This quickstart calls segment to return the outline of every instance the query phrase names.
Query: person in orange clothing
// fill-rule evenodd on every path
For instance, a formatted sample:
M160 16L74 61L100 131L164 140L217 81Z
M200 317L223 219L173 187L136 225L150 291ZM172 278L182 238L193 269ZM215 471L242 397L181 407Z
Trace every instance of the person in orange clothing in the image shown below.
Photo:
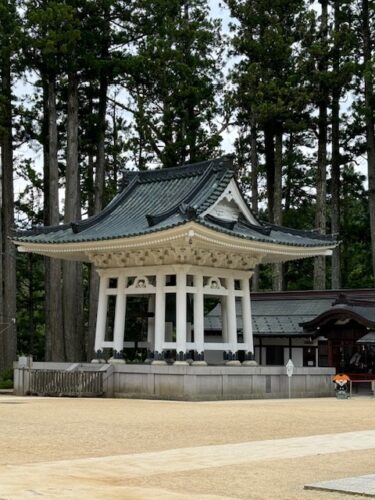
M348 375L342 373L340 374L336 374L333 378L333 382L346 382L346 383L350 381L350 379Z
M339 374L338 374L333 377L333 381L335 384L336 397L339 398L345 398L345 400L348 396L349 386L350 379L348 375L341 373Z

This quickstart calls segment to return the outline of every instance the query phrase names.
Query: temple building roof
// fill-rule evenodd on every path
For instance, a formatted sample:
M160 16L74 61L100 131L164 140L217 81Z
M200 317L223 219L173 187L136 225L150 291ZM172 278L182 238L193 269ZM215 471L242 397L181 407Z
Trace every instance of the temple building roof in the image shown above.
M312 255L330 255L330 250L337 244L328 236L314 232L297 230L263 223L257 220L252 213L236 182L231 157L226 156L212 160L174 168L126 173L119 193L99 214L70 224L50 227L36 227L26 232L18 231L14 238L15 243L23 246L23 250L48 254L53 245L55 253L59 253L57 246L68 245L71 252L76 253L74 258L79 258L77 251L79 245L93 243L126 240L160 234L182 227L206 229L211 235L218 234L226 235L240 243L251 242L262 244L259 248L260 253L265 244L268 248L277 245L280 250L278 260L288 260L282 247L310 249L310 252L304 252L292 258L301 258Z
M252 313L253 335L263 337L306 337L320 335L319 329L329 322L342 322L352 319L370 329L375 331L375 290L371 289L339 291L332 290L320 291L272 292L252 293ZM221 307L219 302L205 317L205 328L208 332L221 330ZM237 314L238 328L242 328L241 307L237 302ZM364 344L367 339L363 339Z
M321 328L330 323L340 324L344 324L350 320L353 320L369 329L375 329L375 296L369 299L361 297L361 298L350 297L343 293L340 293L336 300L332 303L331 307L324 310L317 316L307 321L301 322L301 325L306 332L318 332Z

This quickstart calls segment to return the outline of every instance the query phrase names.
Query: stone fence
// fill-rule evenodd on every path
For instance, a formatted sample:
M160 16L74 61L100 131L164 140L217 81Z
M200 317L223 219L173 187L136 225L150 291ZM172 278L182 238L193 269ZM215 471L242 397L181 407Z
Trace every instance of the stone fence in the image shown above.
M184 400L220 400L243 399L288 398L288 378L286 374L286 368L282 366L258 366L252 367L238 366L164 366L144 364L107 364L95 365L87 363L43 363L35 362L27 366L21 366L15 362L15 374L14 379L15 393L19 395L30 394L31 378L37 370L99 371L103 373L103 393L105 397ZM325 368L295 367L290 381L291 397L295 398L312 397L325 397L334 395L334 387L331 379L335 372L334 368Z

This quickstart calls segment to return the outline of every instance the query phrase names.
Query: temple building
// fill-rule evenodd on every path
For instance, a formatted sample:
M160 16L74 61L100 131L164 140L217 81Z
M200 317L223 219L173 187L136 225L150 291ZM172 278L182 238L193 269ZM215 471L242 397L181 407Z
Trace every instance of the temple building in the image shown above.
M100 285L95 344L98 359L110 350L113 360L120 359L124 349L138 347L149 350L148 359L161 365L167 357L183 365L189 358L198 363L254 363L254 352L259 362L265 363L258 346L254 347L249 281L257 264L275 263L318 256L329 256L336 243L329 237L313 232L303 231L262 223L253 215L237 183L230 156L175 168L137 172L126 172L120 192L105 209L93 217L67 225L52 227L37 227L28 232L18 232L14 240L20 251L31 252L55 258L93 263L100 277ZM205 315L216 308L220 316L218 331L214 338L205 327ZM308 323L306 329L316 331L316 325Z
M262 292L252 294L252 311L255 361L261 366L285 366L288 360L292 360L295 366L304 367L333 367L338 372L349 373L352 379L355 374L375 377L375 289L351 289L346 290ZM214 341L221 336L220 303L205 316L205 330L207 337ZM241 328L240 311L237 311L237 321Z

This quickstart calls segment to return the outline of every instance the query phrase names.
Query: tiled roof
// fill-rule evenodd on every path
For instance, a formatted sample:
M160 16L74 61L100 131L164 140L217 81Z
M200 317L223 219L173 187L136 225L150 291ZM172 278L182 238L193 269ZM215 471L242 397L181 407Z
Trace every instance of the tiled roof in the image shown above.
M74 243L116 239L142 235L175 227L183 224L190 220L214 230L244 239L293 246L313 247L322 246L331 246L334 242L328 237L315 233L262 224L257 225L249 224L245 218L240 217L238 222L228 225L212 217L203 216L204 212L216 202L234 176L231 157L224 157L181 167L167 169L127 173L120 192L105 209L97 215L73 224L50 227L39 227L27 232L17 231L14 241L44 244L55 244Z
M375 329L375 300L361 300L349 298L341 293L339 298L329 307L322 311L313 318L303 321L301 325L306 331L314 330L330 321L333 321L342 318L342 317L352 319L359 322L368 328Z
M253 335L258 336L297 336L303 334L303 329L300 325L300 323L311 320L330 307L332 303L332 299L326 299L302 300L252 300L252 313ZM221 330L221 307L219 303L205 318L205 329L209 330L217 331ZM241 312L237 303L237 327L242 330L242 319Z
M359 291L348 291L354 295L361 293L365 298L359 297L343 298L343 293L339 291L289 292L252 294L252 312L253 334L257 336L296 336L309 335L314 332L317 326L337 317L354 317L363 324L375 329L375 294L373 290ZM221 331L221 308L220 303L205 316L205 330L210 331ZM240 306L237 302L237 328L242 330L242 318ZM312 328L304 328L306 323Z
M333 299L329 297L319 298L313 297L315 298L277 299L273 298L269 299L257 300L257 295L255 292L252 296L252 308L253 314L261 316L276 316L280 315L293 316L310 316L315 317L332 306Z
M314 318L314 316L291 315L275 316L263 316L253 315L253 335L270 336L291 336L300 335L304 332L300 325L301 322L308 321Z

